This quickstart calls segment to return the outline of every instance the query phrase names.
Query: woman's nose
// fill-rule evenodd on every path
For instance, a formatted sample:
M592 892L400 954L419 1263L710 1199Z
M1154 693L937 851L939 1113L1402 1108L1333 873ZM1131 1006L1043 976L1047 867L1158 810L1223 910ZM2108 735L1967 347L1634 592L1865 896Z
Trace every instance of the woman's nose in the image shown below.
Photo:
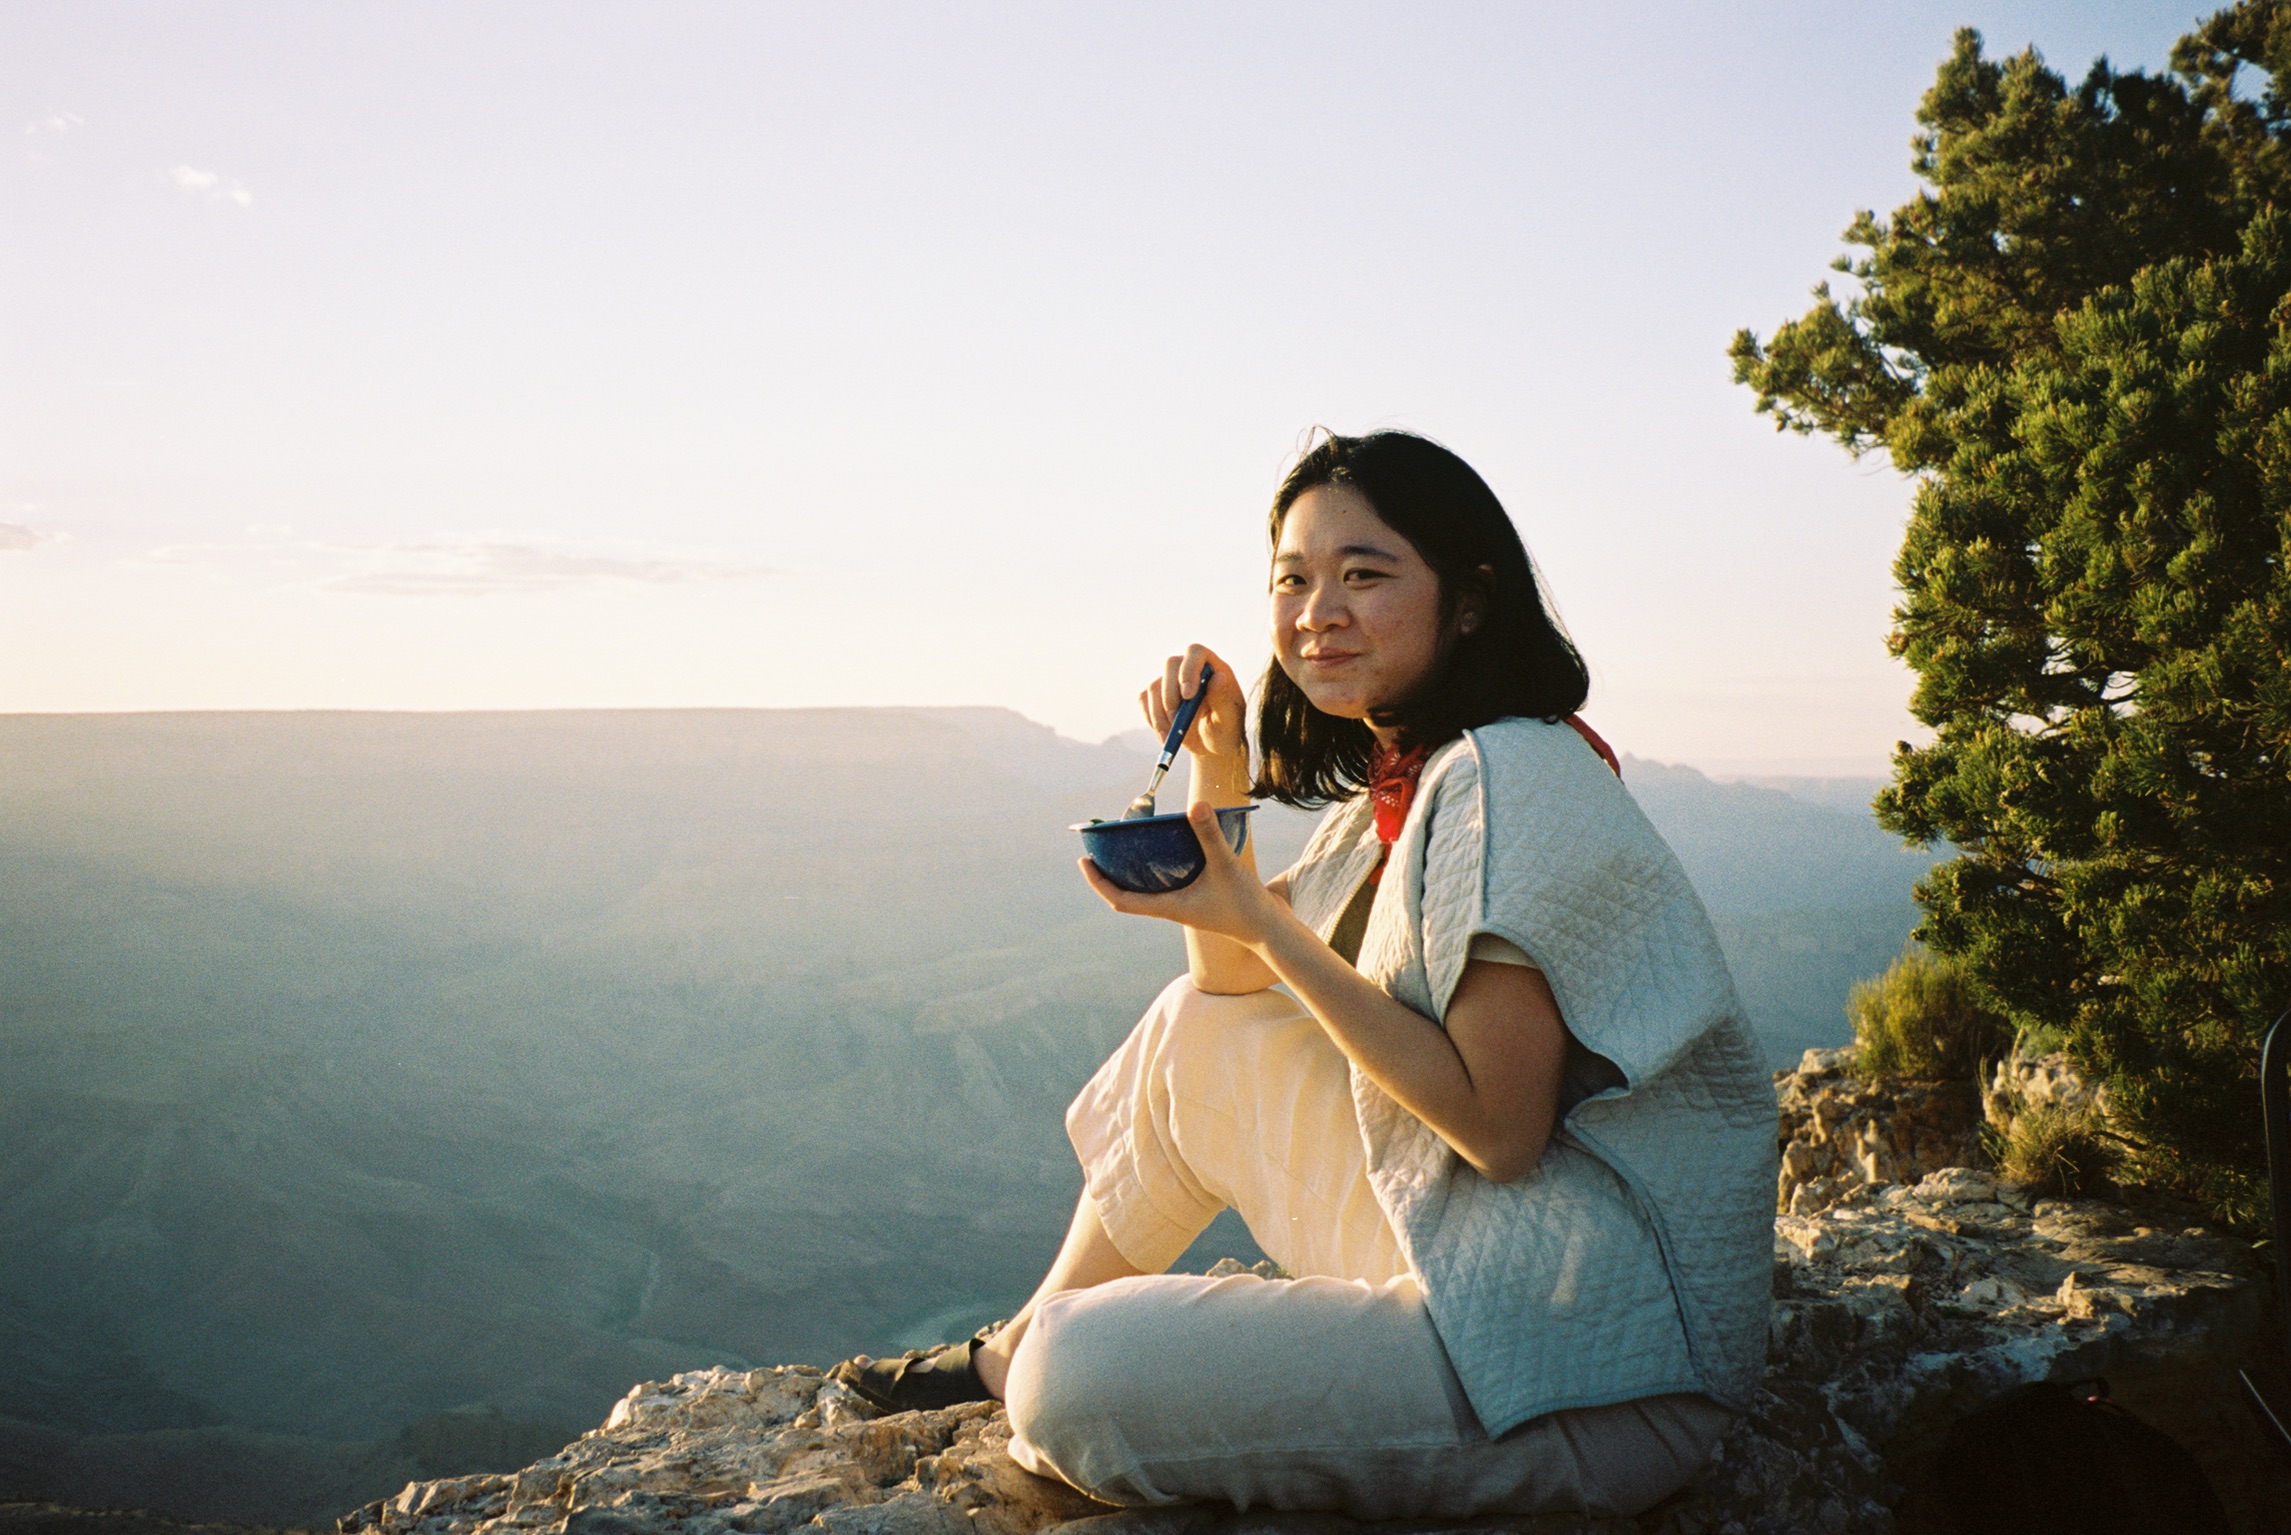
M1348 619L1340 593L1321 586L1309 592L1299 609L1296 622L1300 629L1318 631L1340 626Z

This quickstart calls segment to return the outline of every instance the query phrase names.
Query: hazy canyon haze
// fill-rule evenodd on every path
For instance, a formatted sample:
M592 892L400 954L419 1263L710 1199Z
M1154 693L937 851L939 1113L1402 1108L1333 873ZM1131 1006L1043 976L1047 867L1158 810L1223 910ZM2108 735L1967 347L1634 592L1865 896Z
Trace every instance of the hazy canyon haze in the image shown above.
M520 1464L595 1421L633 1381L714 1362L819 1362L959 1335L1021 1299L1048 1259L1080 1182L1059 1122L1065 1101L1182 961L1174 929L1108 914L1077 878L1069 821L1120 810L1151 760L1143 734L1085 747L1003 710L0 716L0 1492L270 1521L318 1521L417 1475ZM1895 955L1913 919L1908 890L1931 856L1900 849L1869 820L1870 782L1717 784L1690 770L1627 761L1625 781L1683 859L1719 924L1744 1000L1777 1062L1844 1037L1844 991ZM1306 816L1259 815L1267 868L1302 845ZM1247 1242L1221 1222L1200 1252Z

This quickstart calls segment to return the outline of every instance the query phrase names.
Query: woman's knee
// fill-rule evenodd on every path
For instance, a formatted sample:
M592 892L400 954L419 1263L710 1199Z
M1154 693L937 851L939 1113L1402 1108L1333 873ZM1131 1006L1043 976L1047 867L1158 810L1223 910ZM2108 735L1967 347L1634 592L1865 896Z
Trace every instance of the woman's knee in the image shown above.
M1270 989L1237 995L1202 991L1187 977L1179 976L1157 998L1148 1015L1153 1027L1155 1055L1173 1077L1192 1079L1205 1087L1230 1086L1236 1063L1265 1046L1265 1032L1285 1024L1310 1023L1309 1016L1287 995Z
M1075 1486L1112 1502L1152 1501L1137 1488L1136 1465L1121 1428L1127 1399L1138 1383L1138 1364L1123 1307L1107 1305L1099 1290L1069 1291L1048 1298L1037 1312L1013 1358L1005 1389L1005 1402L1014 1435L1025 1443L1026 1460L1039 1462Z
M1239 1020L1264 1011L1264 999L1281 995L1267 991L1233 994L1203 991L1186 975L1178 975L1158 994L1147 1015L1165 1036L1186 1038L1213 1033Z

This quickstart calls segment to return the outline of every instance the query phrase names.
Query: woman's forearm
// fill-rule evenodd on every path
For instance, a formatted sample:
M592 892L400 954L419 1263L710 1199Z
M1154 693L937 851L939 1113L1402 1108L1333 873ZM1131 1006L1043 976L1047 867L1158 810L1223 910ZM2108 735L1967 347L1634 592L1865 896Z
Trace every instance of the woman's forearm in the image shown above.
M1212 994L1247 994L1267 989L1278 979L1270 967L1246 944L1220 934L1188 926L1184 930L1189 977L1196 988ZM1222 809L1249 803L1250 778L1245 758L1237 763L1191 757L1187 806L1205 804ZM1252 878L1257 877L1256 840L1253 834L1239 857Z
M1277 922L1258 951L1262 961L1312 1011L1349 1059L1391 1096L1443 1135L1468 1108L1472 1082L1448 1035L1435 1024L1398 1001L1341 958L1290 912Z
M1087 859L1078 860L1083 877L1112 909L1181 923L1186 927L1195 984L1212 991L1243 992L1285 982L1352 1062L1484 1175L1498 1182L1525 1175L1540 1158L1554 1126L1568 1034L1543 973L1527 966L1468 960L1438 1024L1416 1013L1365 978L1294 914L1279 879L1268 885L1220 837L1211 808L1220 792L1242 792L1233 781L1205 777L1188 815L1206 854L1202 876L1178 891L1150 894L1124 891Z
M1210 994L1229 995L1246 994L1266 990L1280 978L1246 946L1223 936L1188 928L1185 933L1189 978L1197 989Z
M1540 972L1482 962L1471 964L1451 1003L1447 1029L1425 1018L1371 982L1284 908L1256 950L1265 965L1300 998L1347 1057L1399 1104L1413 1113L1486 1177L1500 1182L1521 1176L1539 1160L1553 1127L1565 1034Z

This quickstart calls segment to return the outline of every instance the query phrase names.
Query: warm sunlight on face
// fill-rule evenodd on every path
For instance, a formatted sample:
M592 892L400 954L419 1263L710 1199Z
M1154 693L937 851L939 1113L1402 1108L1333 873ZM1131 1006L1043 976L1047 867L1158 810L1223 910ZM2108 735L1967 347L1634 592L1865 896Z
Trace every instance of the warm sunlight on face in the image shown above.
M1361 719L1403 703L1434 675L1443 651L1438 576L1413 546L1379 518L1367 497L1353 487L1336 485L1311 488L1296 499L1285 518L1271 569L1272 638L1279 664L1317 709L1342 718Z

